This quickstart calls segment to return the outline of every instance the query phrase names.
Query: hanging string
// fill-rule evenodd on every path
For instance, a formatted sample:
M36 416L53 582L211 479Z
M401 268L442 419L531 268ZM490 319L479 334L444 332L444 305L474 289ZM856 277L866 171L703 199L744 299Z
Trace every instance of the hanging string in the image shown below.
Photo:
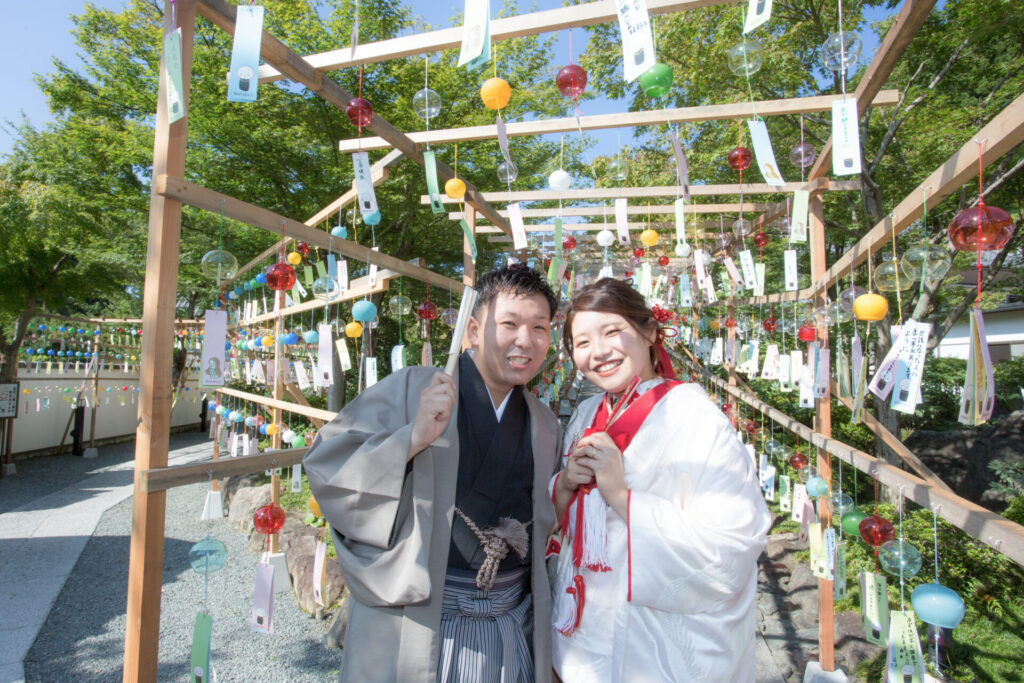
M430 124L429 106L430 102L428 96L425 103L425 112L428 116L425 116L425 131L426 147L428 151L431 149L429 140ZM425 67L424 90L429 90L429 55L425 55Z
M982 214L985 207L983 193L983 150L984 140L978 140L978 162L979 172L978 176L979 188L978 217L977 257L976 267L977 271L977 293L975 302L975 306L979 306L980 302L982 286L982 270L981 255L982 233Z
M939 585L939 554L938 543L937 520L937 511L942 505L932 505L933 519L934 560L935 578L935 583ZM940 680L941 680L939 649L940 629L936 626L934 629L935 636L936 671Z
M801 153L801 157L803 156L805 148L804 146L805 142L804 131L804 116L802 112L800 115L800 133ZM801 183L805 183L805 167L803 161L800 165Z
M901 264L897 257L895 235L896 230L893 230L891 234L892 240L892 258L895 266L897 309L899 322L898 324L902 324L902 299L900 281L900 274Z
M903 553L907 550L904 544L903 527L903 501L904 485L899 487L898 507L899 525L899 540L900 562L900 599L901 611L905 611L905 587L904 568Z
M838 11L840 54L841 89L844 101L846 98L846 75L845 40L843 40L843 13L842 0L838 0Z
M927 243L928 237L927 216L928 218L927 199L927 188L922 188L922 208L923 212L922 217L922 235L923 242ZM927 278L927 268L929 259L926 251L922 263L919 287L919 300L924 294L924 289Z

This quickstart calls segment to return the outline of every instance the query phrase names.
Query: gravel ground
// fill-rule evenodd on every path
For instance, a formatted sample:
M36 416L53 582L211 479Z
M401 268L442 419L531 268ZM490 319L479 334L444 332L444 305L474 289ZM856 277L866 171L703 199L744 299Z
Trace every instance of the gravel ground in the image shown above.
M125 442L100 446L98 458L88 459L67 454L60 456L43 456L16 462L16 475L0 479L0 514L16 509L54 491L71 485L87 477L130 462L134 459L135 441L131 439ZM210 440L204 432L190 431L172 435L172 448L186 447ZM125 483L131 483L132 476L129 472ZM66 453L71 450L68 444Z
M165 538L158 677L162 681L187 681L193 625L196 613L202 609L203 577L191 570L187 558L189 547L209 534L227 545L228 558L223 571L210 575L208 612L213 617L212 660L218 681L336 681L340 652L327 649L323 642L329 621L317 621L299 610L290 592L275 595L273 636L251 632L249 626L257 557L246 550L247 536L231 529L226 519L206 523L198 520L209 485L204 483L168 490ZM24 662L27 682L74 681L78 683L120 681L122 676L131 504L130 497L106 512L59 595L41 631Z

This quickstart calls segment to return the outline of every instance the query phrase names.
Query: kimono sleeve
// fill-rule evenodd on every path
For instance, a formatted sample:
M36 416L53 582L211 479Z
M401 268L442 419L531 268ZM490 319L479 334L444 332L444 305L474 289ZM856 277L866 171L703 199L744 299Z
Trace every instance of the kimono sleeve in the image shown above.
M718 610L741 599L756 580L756 562L765 544L770 522L770 515L761 495L749 455L724 417L712 406L683 421L671 439L665 439L666 447L680 449L683 465L666 469L681 480L681 500L671 500L645 491L632 491L629 500L631 602L656 609L678 613L698 613Z
M366 389L350 403L328 424L322 428L303 460L311 489L325 516L335 530L347 539L381 549L387 549L391 546L407 468L415 403L420 388L411 369L397 373ZM410 392L415 392L415 398L409 399Z

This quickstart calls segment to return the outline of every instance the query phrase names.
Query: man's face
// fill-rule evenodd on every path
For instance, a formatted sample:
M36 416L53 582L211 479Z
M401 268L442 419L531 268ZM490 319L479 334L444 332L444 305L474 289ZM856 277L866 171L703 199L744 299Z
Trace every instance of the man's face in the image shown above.
M479 311L479 316L470 317L467 333L470 344L475 350L474 361L485 383L492 391L503 392L516 385L523 385L536 374L545 359L550 342L550 319L548 302L543 295L514 296L500 291L487 307Z

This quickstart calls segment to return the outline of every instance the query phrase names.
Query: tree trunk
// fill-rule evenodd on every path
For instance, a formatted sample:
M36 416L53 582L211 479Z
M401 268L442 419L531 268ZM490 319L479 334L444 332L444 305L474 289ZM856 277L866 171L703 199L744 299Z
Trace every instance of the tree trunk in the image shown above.
M18 355L24 337L27 332L29 323L36 312L37 302L35 295L30 295L24 308L15 321L14 331L10 343L0 344L0 383L10 383L16 381L18 366Z

